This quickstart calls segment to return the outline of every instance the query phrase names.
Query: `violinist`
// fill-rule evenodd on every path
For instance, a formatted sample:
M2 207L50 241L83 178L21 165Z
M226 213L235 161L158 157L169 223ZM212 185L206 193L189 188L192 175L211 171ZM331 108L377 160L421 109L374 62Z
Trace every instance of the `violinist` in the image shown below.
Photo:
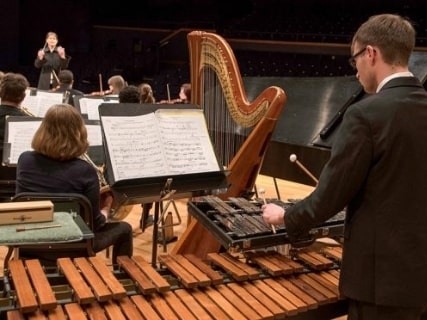
M118 97L119 92L124 88L127 84L123 77L120 75L114 75L108 79L109 90L102 91L102 79L100 75L100 91L96 92L92 92L90 95L100 96L104 96L106 95Z
M189 83L185 83L181 85L179 93L179 97L176 99L171 100L171 99L166 100L162 100L158 103L175 104L183 104L190 103L191 97L191 84Z
M57 74L63 69L68 68L69 62L71 58L70 56L66 55L65 48L57 46L58 42L58 37L56 33L51 31L46 34L44 47L38 51L37 56L34 62L34 66L40 70L40 74L38 82L38 89L45 90L49 90L57 87L58 81L54 75Z
M67 103L73 106L74 106L74 97L77 96L82 96L85 94L84 93L78 90L73 88L74 80L74 76L71 70L65 69L59 72L58 76L59 82L58 86L54 89L52 89L52 91L57 92L64 93L64 96L67 96L67 101L64 101L64 103Z
M155 96L154 98L152 87L147 83L141 83L138 87L140 91L140 103L145 103L154 104L155 102Z
M185 83L181 85L179 94L179 98L180 102L178 103L190 103L191 97L191 84L189 83Z

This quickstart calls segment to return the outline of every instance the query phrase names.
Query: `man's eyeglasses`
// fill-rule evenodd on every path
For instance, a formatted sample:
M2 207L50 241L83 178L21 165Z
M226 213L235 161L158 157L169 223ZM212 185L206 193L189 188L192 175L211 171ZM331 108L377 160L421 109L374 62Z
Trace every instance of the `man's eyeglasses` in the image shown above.
M359 51L355 54L350 57L348 61L351 66L355 69L356 67L356 58L362 54L366 51L367 47L364 47L363 49Z

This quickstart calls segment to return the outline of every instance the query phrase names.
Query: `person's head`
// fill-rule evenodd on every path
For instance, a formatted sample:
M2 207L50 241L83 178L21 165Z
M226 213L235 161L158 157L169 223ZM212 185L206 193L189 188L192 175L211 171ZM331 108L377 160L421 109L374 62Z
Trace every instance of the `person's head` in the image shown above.
M415 45L416 33L414 28L410 21L398 15L390 14L379 14L371 17L361 25L354 35L351 44L351 55L350 62L357 71L357 77L367 93L374 93L379 83L386 77L397 72L408 71L408 67L409 59Z
M86 127L83 119L77 109L70 105L66 104L57 104L50 107L46 113L39 127L34 135L31 146L37 152L53 159L64 161L79 157L86 152L89 146Z
M140 101L140 93L139 88L133 85L129 85L120 90L118 98L120 103L139 103Z
M69 69L64 69L59 72L58 77L60 84L64 84L70 86L72 85L74 81L74 77L72 71L68 70Z
M143 103L151 103L151 104L155 103L155 99L153 94L152 87L147 83L142 83L139 85L140 95L140 102Z
M189 83L185 83L181 85L179 94L179 98L184 102L189 102L191 98L191 84Z
M112 94L119 94L119 93L126 85L126 83L123 77L119 75L114 75L108 79L108 83L110 90Z
M54 48L58 43L58 37L56 33L51 31L48 31L46 35L45 40L47 44L50 48Z
M6 73L3 77L0 82L0 98L2 103L9 102L18 105L24 100L26 93L27 88L29 87L29 83L27 79L24 75L17 73Z

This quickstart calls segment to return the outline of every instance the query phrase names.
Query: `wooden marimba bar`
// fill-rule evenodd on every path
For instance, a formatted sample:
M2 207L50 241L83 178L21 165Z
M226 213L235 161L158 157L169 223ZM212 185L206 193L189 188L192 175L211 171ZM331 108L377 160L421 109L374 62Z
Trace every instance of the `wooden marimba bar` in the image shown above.
M316 312L324 312L328 308L335 311L328 318L336 317L343 314L345 305L338 292L338 283L339 271L335 262L321 253L298 251L292 259L274 251L246 253L244 257L237 258L228 253L210 253L206 262L192 255L159 255L161 269L155 269L140 256L118 258L119 270L112 271L99 257L77 258L61 258L57 260L57 274L66 279L66 285L69 289L69 297L63 298L49 282L53 275L47 274L38 260L10 260L6 276L9 280L11 288L9 296L13 303L10 308L5 310L8 319L190 319L278 319L282 318L301 319L321 319ZM330 249L330 252L325 251L330 257L339 258L340 249Z

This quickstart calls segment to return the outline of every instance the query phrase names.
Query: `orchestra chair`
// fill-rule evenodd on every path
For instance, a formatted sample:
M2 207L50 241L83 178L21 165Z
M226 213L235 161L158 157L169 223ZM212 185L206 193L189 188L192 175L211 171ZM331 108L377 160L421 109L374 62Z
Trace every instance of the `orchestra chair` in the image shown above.
M13 180L6 180L0 179L0 202L10 202L15 194L15 181Z
M9 167L1 165L0 166L0 202L10 202L14 196L15 195L16 181L16 168L14 167Z
M13 197L12 201L35 201L50 200L53 204L54 208L54 212L64 212L77 213L74 220L83 233L83 239L72 242L61 242L25 244L8 246L8 251L4 260L4 268L7 269L8 262L12 257L12 255L16 249L25 257L37 258L38 253L42 252L43 254L47 253L55 257L45 262L45 266L56 263L56 259L62 257L84 257L95 256L93 249L93 230L92 207L88 198L80 194L74 193L42 193L25 192L17 194Z

